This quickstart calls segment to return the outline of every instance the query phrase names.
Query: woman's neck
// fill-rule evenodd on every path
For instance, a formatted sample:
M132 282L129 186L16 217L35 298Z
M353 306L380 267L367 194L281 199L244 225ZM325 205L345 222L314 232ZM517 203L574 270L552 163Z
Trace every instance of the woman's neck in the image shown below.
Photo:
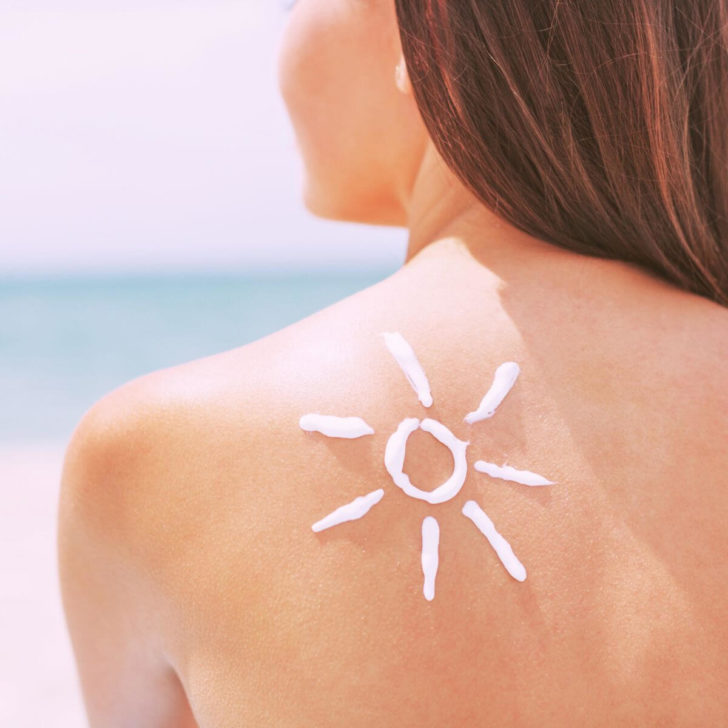
M457 239L470 250L472 255L487 265L487 261L497 259L500 264L517 258L522 266L524 252L541 250L545 252L554 251L556 247L540 240L515 227L485 207L462 183L447 166L432 144L428 142L408 200L408 220L409 236L405 264L412 260L421 250L433 243L446 239Z

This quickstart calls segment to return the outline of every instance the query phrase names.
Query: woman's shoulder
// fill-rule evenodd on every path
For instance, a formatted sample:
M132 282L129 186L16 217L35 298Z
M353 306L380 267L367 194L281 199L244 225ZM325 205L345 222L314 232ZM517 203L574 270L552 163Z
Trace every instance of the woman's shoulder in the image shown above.
M281 330L237 349L143 376L110 393L90 409L75 432L66 459L67 480L82 483L105 499L116 489L165 502L171 495L166 488L204 491L214 473L246 482L306 447L298 422L301 415L310 412L359 417L389 428L399 412L404 416L419 404L405 373L387 346L385 333L401 334L429 379L439 416L459 420L487 390L499 365L511 359L520 365L520 385L514 391L510 426L528 430L530 447L551 432L575 431L594 446L610 432L634 428L646 447L662 449L658 439L681 446L688 459L699 427L701 447L717 451L728 437L728 311L686 294L660 291L658 296L642 293L632 271L617 273L609 297L600 298L600 276L612 274L609 267L582 276L577 284L566 277L550 300L537 290L516 297L479 274L448 275L436 255L427 260Z
M235 349L144 375L113 390L93 405L79 423L67 448L64 471L64 491L73 493L74 500L108 510L94 515L93 519L107 519L114 529L153 529L147 524L119 518L121 501L128 504L137 498L144 514L170 518L180 491L185 491L188 505L194 493L209 492L209 482L221 474L243 487L264 467L279 447L290 453L301 413L310 409L353 411L369 404L372 397L387 397L383 388L373 386L372 364L366 352L378 343L362 334L379 293L368 289L254 342ZM142 535L126 533L125 540Z
M662 688L702 660L712 673L704 684L704 715L720 709L721 641L726 635L718 605L726 595L725 535L728 420L728 378L721 354L728 334L724 310L667 291L659 302L622 274L604 286L610 266L548 284L551 290L509 290L476 270L457 271L433 258L435 265L421 264L248 346L140 378L111 394L92 409L80 426L67 457L66 486L100 539L135 560L135 571L156 576L144 582L151 613L165 615L159 630L172 640L164 647L185 677L185 663L209 654L206 670L244 654L247 662L219 677L215 687L243 712L256 704L264 715L286 707L255 703L258 681L276 683L282 653L297 686L294 703L303 711L318 689L307 680L312 668L341 711L338 674L366 663L382 714L414 695L435 714L448 715L449 698L432 684L455 670L499 711L518 704L535 715L556 694L590 695L592 708L619 695L627 713L641 716L646 695L670 696L678 715L698 711L690 684L677 693ZM404 418L434 418L467 445L467 458L540 474L556 484L540 491L469 468L460 496L483 507L528 570L528 583L519 591L461 512L461 501L430 506L401 492L384 468L387 443ZM453 463L450 452L413 432L405 469L413 482L428 490L449 476ZM420 580L420 525L434 507L443 534L436 600L426 613ZM358 439L334 438L301 428L302 414L360 417L374 432ZM315 535L310 527L335 509L379 488L385 496L364 519ZM505 362L518 363L518 377L491 419L468 423ZM446 651L434 636L414 643L412 622L434 625L451 637ZM422 401L406 359L416 359L433 398L429 408ZM411 667L407 685L377 683L376 675L401 670L403 658ZM317 643L346 646L336 663L312 648L313 634ZM512 647L527 638L541 646L536 662ZM529 676L541 686L528 700L519 694L518 683ZM386 334L399 334L408 351L388 346ZM353 614L361 614L362 631L347 629ZM190 695L204 695L204 686L186 685ZM507 675L497 669L505 659L513 668ZM309 630L292 635L295 624L308 624ZM593 695L594 684L604 686L604 696ZM465 699L462 711L480 710Z

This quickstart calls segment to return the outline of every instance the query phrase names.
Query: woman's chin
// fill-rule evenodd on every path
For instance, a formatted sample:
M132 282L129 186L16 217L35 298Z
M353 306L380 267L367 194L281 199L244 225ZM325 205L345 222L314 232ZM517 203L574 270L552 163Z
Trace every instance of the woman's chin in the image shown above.
M326 220L384 226L405 227L407 223L407 218L403 207L392 200L355 195L343 196L340 189L335 191L317 186L307 180L303 187L302 200L305 207L312 215Z

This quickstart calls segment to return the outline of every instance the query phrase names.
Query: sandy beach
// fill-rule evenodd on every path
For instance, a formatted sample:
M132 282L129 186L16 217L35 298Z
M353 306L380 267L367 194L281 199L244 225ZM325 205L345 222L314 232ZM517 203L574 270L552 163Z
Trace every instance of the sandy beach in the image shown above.
M0 538L2 545L0 552L0 645L0 725L15 728L78 728L86 725L69 639L66 633L59 592L56 563L56 510L64 443L46 442L42 443L0 443Z

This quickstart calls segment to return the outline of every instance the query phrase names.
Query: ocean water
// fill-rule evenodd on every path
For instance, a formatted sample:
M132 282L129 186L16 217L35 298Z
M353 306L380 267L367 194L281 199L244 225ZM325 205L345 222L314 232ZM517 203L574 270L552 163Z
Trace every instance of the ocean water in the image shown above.
M307 273L280 275L210 275L67 277L47 279L0 279L0 442L51 440L66 440L85 411L103 394L131 379L154 370L240 346L279 329L383 279L393 271L387 270L356 273Z

